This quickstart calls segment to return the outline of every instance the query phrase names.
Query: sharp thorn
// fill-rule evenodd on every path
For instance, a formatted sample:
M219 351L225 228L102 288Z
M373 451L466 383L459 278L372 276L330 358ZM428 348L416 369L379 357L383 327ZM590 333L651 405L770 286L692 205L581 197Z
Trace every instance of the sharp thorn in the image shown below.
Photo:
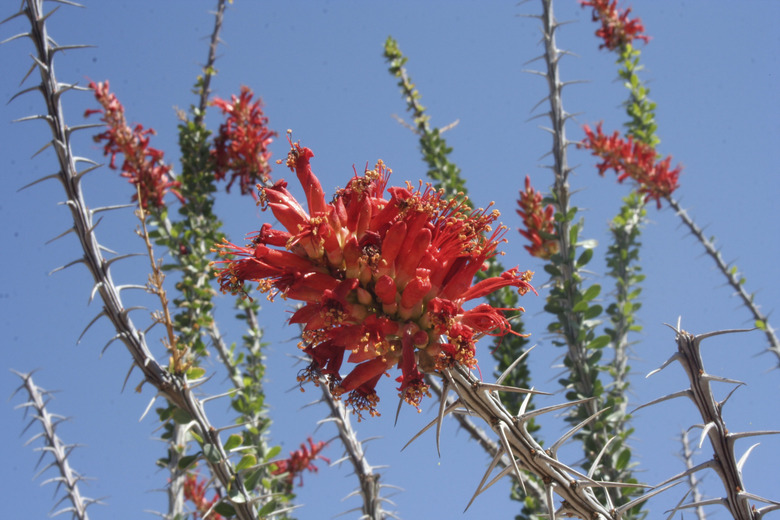
M79 336L77 340L77 344L79 344L81 340L86 333L97 320L103 316L107 316L105 310L103 310L95 316L87 325L83 330Z
M547 392L537 391L530 389L524 389L520 388L488 383L480 382L479 385L479 389L486 389L491 391L502 392L521 393L543 395L554 395Z
M108 341L105 345L101 351L100 358L104 354L108 347L116 340L121 338L122 336L119 334L117 334Z
M139 424L141 422L151 409L158 397L158 395L154 395L148 404L142 415L139 420Z
M103 165L99 163L93 163L91 166L79 172L75 175L75 180L80 181L82 177L91 172L101 167ZM85 160L81 162L85 162L89 160ZM133 205L129 205L131 206L135 206L134 203ZM88 161L91 162L93 161Z
M523 415L522 419L526 419L544 414L550 412L585 403L596 399L592 397L568 402L537 409L528 412Z
M743 385L738 385L733 388L723 400L718 403L718 408L722 411L723 407L737 389L738 389Z
M48 274L51 275L57 272L68 268L69 267L78 263L85 263L85 260L82 258L73 261L69 263L54 269Z
M780 506L780 502L762 497L745 491L738 492L740 497L750 498L750 499L770 504L777 506Z
M492 460L487 470L483 476L473 495L471 499L464 510L464 514L468 510L471 505L476 498L482 491L482 487L491 473L494 469L504 453L503 448L501 448Z
M17 192L20 192L34 185L46 180L57 178L59 178L59 173L54 173L38 179L18 189Z
M693 394L690 389L686 389L681 391L658 398L650 402L643 404L631 411L629 415L630 415L641 409L664 401L679 397L686 396L695 402Z
M47 245L70 233L75 231L75 227L71 227L66 230L60 234L52 238L45 242L45 245Z
M706 339L715 336L726 334L737 333L748 332L756 330L754 327L749 329L730 329L714 331L697 335L694 339L697 344Z
M134 369L136 365L133 361L124 379L122 387L120 392L123 393L130 376Z
M109 211L119 209L123 209L127 208L136 207L138 204L123 204L119 205L104 206L100 207L90 210L92 214L96 214L103 211Z
M741 381L727 378L719 376L710 375L705 373L700 376L701 379L705 381L714 381L719 382L736 384L740 385L746 385L746 383Z
M39 85L35 85L37 86L30 87L22 90L13 95L7 102L6 105L10 104L13 100L22 95L29 92L36 90L41 91L41 86Z
M681 355L678 351L669 358L658 368L648 373L645 377L646 379L657 373L661 371L671 364L673 361L681 359Z
M104 266L109 267L114 263L118 261L132 257L145 256L145 253L131 253L122 255L106 260L104 258Z
M656 486L657 487L663 486L674 481L685 477L706 468L712 468L716 466L715 460L709 459L711 460L706 461L684 471L674 476L667 479Z
M742 456L737 463L736 467L738 472L741 474L742 473L742 469L753 449L757 447L760 443L756 443L746 450L746 451Z
M605 408L598 411L572 428L568 431L551 446L548 450L551 457L556 458L557 452L561 445L569 439L573 435L579 430L597 418L601 414L609 408Z
M510 459L516 476L525 494L528 494L519 468L508 441L505 430L507 427L503 422L499 422L496 428L498 431L503 448L505 452Z
M666 491L666 490L679 484L679 482L672 484L665 487L646 493L635 499L615 509L615 518L621 518L624 512L662 492Z
M600 451L598 455L594 460L587 474L588 478L592 478L596 470L601 459L606 452L609 446L618 436L613 436L606 442Z
M689 495L693 490L694 489L688 489L688 490L676 505L669 515L666 520L673 520L673 518L675 514L680 508L680 507L685 501Z
M529 393L524 397L520 407L518 411L517 417L519 417L523 416L526 412L528 405L529 405L532 394Z
M702 427L702 431L700 435L700 441L699 439L698 449L701 449L703 445L704 440L706 437L708 433L712 428L716 427L715 421L711 421Z
M450 384L448 380L444 380L441 391L439 406L437 417L436 430L436 441L437 453L440 459L441 456L440 451L440 440L441 428L443 420L445 413L445 408Z
M426 431L432 427L437 422L438 418L429 423L409 440L403 447L401 450L402 451L407 447L415 440ZM455 401L446 408L444 413L445 415L451 412L456 408L461 405L460 401Z
M738 439L747 437L763 435L769 435L780 434L780 430L764 430L762 431L753 431L745 432L731 433L727 434L727 438L732 442Z
M21 10L9 16L1 21L0 20L0 25L1 25L17 17L26 15L24 14L26 13L22 10Z
M394 427L397 426L398 419L401 411L402 405L405 399L401 396L399 399L398 405L395 416L394 421Z
M503 381L517 366L531 351L535 349L537 345L534 345L528 349L521 354L498 378L495 383L496 385L500 385Z

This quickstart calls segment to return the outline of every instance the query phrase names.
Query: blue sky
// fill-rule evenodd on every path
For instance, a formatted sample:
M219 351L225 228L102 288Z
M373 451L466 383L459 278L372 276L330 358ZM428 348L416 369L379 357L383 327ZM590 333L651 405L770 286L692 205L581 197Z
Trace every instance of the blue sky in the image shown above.
M538 13L538 3L490 2L237 2L227 10L213 92L225 98L247 84L264 100L271 125L282 135L287 128L316 154L312 165L327 192L346 183L353 170L382 158L394 171L394 183L424 178L415 136L391 117L404 114L404 103L381 57L386 36L396 37L435 126L460 121L446 136L477 205L494 201L506 224L516 229L515 200L526 174L543 190L553 181L545 166L551 140L530 109L546 94L544 81L523 71L540 52L538 21L517 15ZM0 314L6 367L26 371L38 368L37 383L60 391L50 410L73 418L58 430L66 442L85 444L71 455L74 468L94 479L82 491L90 497L106 497L107 506L91 509L92 518L142 518L147 510L163 510L165 477L153 464L164 453L153 418L137 421L153 395L149 385L136 394L137 376L120 392L131 359L118 343L101 357L100 351L113 332L100 321L76 344L79 334L101 307L98 301L88 306L90 276L79 266L51 276L47 273L81 254L72 236L44 245L70 225L61 187L53 181L18 193L20 187L56 168L50 150L29 159L51 137L43 123L10 124L11 120L44 110L41 99L32 93L0 108L2 188L0 199L5 266L0 283ZM653 39L642 48L643 74L658 105L659 150L684 166L678 198L742 271L765 313L779 308L780 281L776 269L780 183L775 151L780 134L778 2L764 1L737 6L732 2L636 2L634 7ZM85 2L87 9L64 7L49 20L49 34L60 44L91 43L97 47L63 54L55 63L59 81L110 80L130 119L158 131L152 142L177 169L176 107L186 108L195 101L189 90L205 58L214 2ZM662 325L682 318L683 328L695 333L752 326L748 315L671 210L650 208L641 262L646 275L640 317L644 330L636 339L632 404L684 388L685 376L677 367L645 380L644 376L674 352L673 332ZM510 518L518 509L508 498L508 480L494 487L461 514L488 460L453 423L445 425L441 460L436 455L433 437L425 435L402 453L398 451L433 412L406 410L393 428L394 399L384 401L380 418L359 424L361 437L382 436L367 445L370 464L387 466L382 480L406 490L392 497L402 518ZM560 62L563 80L587 80L564 91L564 108L578 114L566 129L571 140L582 138L580 124L604 121L605 130L621 127L625 91L617 80L612 55L599 50L590 13L567 1L555 7L560 19L576 22L560 28L558 45L577 54ZM704 350L706 368L715 374L747 381L725 408L731 430L779 429L777 398L780 380L776 357L764 354L764 335L756 332L710 340ZM281 303L265 304L261 318L269 340L267 393L274 421L273 440L287 453L306 439L325 412L322 407L301 408L318 395L296 391L293 330L279 325L288 309ZM37 456L19 435L24 425L17 397L0 406L7 518L38 518L50 511L52 491L31 481ZM642 480L652 484L680 471L678 435L699 419L690 403L670 402L637 413L633 444ZM557 393L561 351L551 344L543 309L545 277L540 262L524 253L522 237L512 232L503 264L536 271L540 297L525 296L527 330L539 346L530 357L535 386ZM571 150L573 200L587 220L583 236L601 241L595 257L603 259L605 228L628 188L598 177L586 152ZM298 519L325 519L358 505L356 498L340 502L356 485L346 466L304 476ZM769 437L738 443L738 454L760 441L744 470L748 491L775 498L780 441ZM235 240L260 227L263 218L251 200L234 193L217 201L227 234ZM29 67L32 46L24 39L0 47L4 73L0 83L0 99L9 100ZM89 206L127 202L131 187L105 167L85 181ZM122 252L141 251L130 211L106 219L97 233L106 246ZM83 109L93 106L90 95L72 94L64 99L68 124L83 124ZM113 272L118 283L144 283L147 263L128 261ZM231 298L220 297L221 328L232 341L240 340L241 327L231 322ZM674 505L684 491L674 490L650 502L651 518ZM86 134L74 139L75 154L100 159L101 152ZM548 417L540 436L549 443L564 431L563 421ZM0 395L10 395L19 382L6 370L0 372ZM26 30L22 19L0 26L0 40ZM218 425L231 421L222 402L207 410ZM707 497L723 492L715 474L703 478ZM581 454L574 445L561 457L574 465ZM593 261L593 281L602 281L603 260ZM218 372L213 391L224 383L216 359L206 366ZM492 369L486 349L479 354L484 374ZM272 146L275 158L286 155L283 138ZM324 425L313 436L326 440L336 433ZM338 460L341 452L334 443L324 454ZM207 119L213 129L220 121L214 110ZM706 443L698 460L711 453Z

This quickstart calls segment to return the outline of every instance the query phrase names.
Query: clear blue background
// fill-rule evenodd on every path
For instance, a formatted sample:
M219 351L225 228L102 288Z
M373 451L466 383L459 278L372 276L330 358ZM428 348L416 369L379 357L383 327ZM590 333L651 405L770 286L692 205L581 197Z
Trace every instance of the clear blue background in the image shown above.
M525 174L542 190L553 182L544 157L552 141L529 110L547 93L544 80L522 71L542 63L524 64L541 53L539 21L518 16L538 13L539 3L489 2L237 2L227 10L213 92L227 98L245 83L264 99L271 124L281 135L288 128L317 154L312 164L327 192L346 183L353 170L382 158L394 171L394 183L425 178L415 136L390 116L404 113L404 104L380 54L387 35L392 34L409 57L408 68L437 127L460 121L446 136L477 205L495 201L509 227L519 226L514 204ZM137 373L120 392L131 359L118 342L100 358L100 349L113 334L107 322L98 322L76 346L78 335L100 309L100 301L87 306L92 278L81 266L50 276L49 271L81 255L73 237L43 245L71 225L61 187L54 181L17 193L20 187L56 168L51 150L29 159L51 136L44 123L9 123L45 109L39 95L29 94L0 109L1 227L3 258L0 303L4 366L24 371L40 368L35 380L45 388L61 390L50 409L73 418L58 429L65 442L84 444L70 458L73 467L95 480L81 489L89 497L106 497L107 507L93 507L92 518L141 519L147 510L165 510L165 475L153 463L165 451L153 416L137 422L153 394L149 385L136 395ZM716 236L727 260L736 262L766 313L779 308L777 143L780 138L777 22L780 2L635 2L633 6L654 39L643 48L644 77L658 106L660 152L685 165L678 197L707 233ZM49 34L60 44L96 44L96 48L67 52L55 61L59 81L110 80L129 118L159 132L152 142L176 166L177 134L174 107L186 108L196 100L190 91L206 55L215 2L86 2L88 9L64 7L49 20ZM632 403L638 404L685 387L684 373L675 366L649 379L643 377L674 352L674 334L662 324L681 320L690 332L753 326L749 316L672 211L650 208L642 253L645 280L640 318L644 331L636 338ZM486 468L487 456L451 421L445 425L441 459L437 458L432 434L426 435L401 454L398 450L434 413L426 406L421 416L408 407L394 428L395 394L386 380L380 418L359 424L360 437L382 436L368 444L367 458L373 465L388 465L381 481L405 488L392 499L401 518L512 518L519 506L508 499L508 479L483 494L466 514L461 513ZM570 140L582 138L580 124L605 121L605 129L618 129L625 118L621 105L627 93L616 79L613 55L599 50L589 12L570 2L558 2L557 18L576 22L559 29L558 45L578 55L561 60L562 79L588 81L564 90L564 107L578 116L566 128ZM778 358L767 354L764 335L754 332L707 341L703 352L709 372L750 382L733 396L725 410L730 430L780 429ZM278 326L288 309L282 301L264 307L261 317L269 340L266 389L274 422L273 441L292 451L309 435L326 440L336 433L328 424L313 433L324 407L302 407L319 396L314 388L299 393L294 377L295 329ZM5 518L41 518L52 508L52 487L41 490L31 479L38 454L24 444L22 416L19 396L0 406ZM700 418L690 402L665 403L636 413L633 445L641 481L656 483L682 470L677 436ZM590 155L572 148L568 160L579 167L570 181L587 224L583 237L600 239L591 280L610 287L602 276L606 226L629 188L597 176ZM526 255L521 237L512 231L503 264L536 271L540 297L525 296L526 327L539 347L531 356L535 387L557 393L562 351L551 345L543 306L545 277L539 261ZM355 498L340 502L357 484L347 465L305 475L297 515L301 520L329 518L360 504ZM739 441L738 455L755 442L761 442L744 468L747 490L777 499L780 440L771 437ZM229 237L238 242L264 220L251 200L233 193L217 203ZM1 47L0 100L9 100L29 67L32 47L24 38ZM129 185L106 167L89 176L84 185L89 206L125 203L132 193ZM97 230L103 244L122 253L141 251L129 211L108 217ZM95 106L89 94L68 94L64 106L68 125L83 124L83 110ZM148 264L143 259L119 264L114 271L116 283L144 283ZM221 328L230 341L240 341L242 327L231 320L232 298L219 297ZM657 518L685 493L682 485L650 502L651 518ZM84 133L74 139L74 153L101 160L101 149ZM560 418L548 417L539 435L549 444L566 429ZM216 425L229 424L226 401L217 401L206 408ZM0 395L10 395L19 381L6 370L0 371ZM720 496L723 490L715 474L705 474L704 495ZM27 29L23 18L0 27L2 40ZM209 393L227 385L216 358L206 364L218 373ZM560 456L573 465L582 455L574 444ZM493 370L486 346L480 349L483 375ZM274 158L284 157L287 147L282 137L273 146ZM146 295L132 295L125 302L155 304ZM342 454L335 442L324 454L335 460ZM0 18L4 18L18 2L4 2ZM220 117L212 110L207 122L216 129ZM697 460L702 462L712 452L706 443ZM711 518L726 518L727 512L714 508ZM136 323L148 323L144 312L134 314ZM152 338L157 357L164 358L161 345ZM539 403L563 401L561 393ZM720 397L731 388L717 386Z

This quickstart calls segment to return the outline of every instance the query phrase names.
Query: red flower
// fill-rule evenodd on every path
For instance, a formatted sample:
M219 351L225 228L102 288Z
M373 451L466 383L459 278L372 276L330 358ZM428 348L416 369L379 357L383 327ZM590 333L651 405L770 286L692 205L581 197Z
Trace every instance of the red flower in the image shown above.
M246 281L258 281L260 291L304 301L305 305L293 314L289 322L303 324L302 349L314 359L310 367L299 374L299 381L317 381L323 375L337 396L349 392L347 401L360 416L361 409L378 416L375 386L382 375L395 366L401 369L399 395L415 407L429 390L421 375L456 362L474 367L475 341L485 334L502 335L512 331L502 310L483 305L468 311L462 305L506 286L514 286L522 294L533 289L529 283L532 273L514 269L472 285L473 278L504 239L505 227L491 228L498 216L498 211L473 210L458 200L448 200L429 186L388 188L389 201L384 194L390 172L380 160L374 169L355 176L334 196L332 203L326 203L322 187L310 168L311 150L293 143L286 164L295 171L307 197L306 210L289 192L284 181L260 189L260 203L270 210L287 231L276 231L266 223L245 248L227 242L219 246L223 255L237 255L239 259L223 260L219 275L222 291L240 293ZM344 357L357 365L343 380L340 373Z
M596 22L600 21L602 25L596 32L596 36L602 38L604 42L598 47L610 50L623 49L635 39L643 40L646 44L649 40L649 36L643 34L644 27L639 18L629 20L628 16L631 11L630 7L621 14L617 8L617 0L579 0L583 7L589 6L593 7L592 20Z
M207 517L206 515L211 508L220 498L217 494L210 500L205 499L206 485L206 479L199 480L197 473L191 473L186 476L183 487L184 499L192 502L195 507L195 512L193 512L193 520L197 520L202 517L205 520L222 520L222 516L212 511Z
M299 476L299 486L303 485L302 473L305 469L311 472L317 472L318 468L314 465L314 461L318 459L330 463L329 459L319 454L325 447L328 443L321 441L315 444L310 436L308 439L308 446L303 442L300 449L290 453L290 458L275 462L277 469L271 472L274 475L280 475L285 474L289 485L292 486L296 476Z
M98 113L103 114L101 120L109 127L106 131L94 137L95 142L106 141L104 148L104 155L111 155L110 168L116 169L116 157L119 153L124 157L121 176L129 179L131 183L139 187L142 207L147 210L149 204L158 209L165 206L163 199L166 192L171 192L183 203L183 198L177 189L181 183L170 179L171 166L163 164L163 152L149 146L149 135L155 135L154 129L145 129L139 124L132 130L126 123L123 107L114 94L109 93L109 81L103 83L90 82L89 87L94 90L96 99L104 109L90 109L85 112L85 117ZM134 194L132 200L137 200L138 195Z
M225 178L227 173L231 172L231 179L227 187L227 191L238 178L242 195L250 193L256 198L253 188L258 182L267 183L270 177L270 152L268 147L277 133L267 128L268 120L263 114L261 100L251 103L253 95L248 87L242 85L240 97L233 95L230 102L216 97L211 104L222 109L222 114L229 114L225 122L220 126L218 135L215 139L212 154L215 166L215 179L220 180Z
M627 140L620 137L616 130L611 136L604 135L599 122L595 134L587 124L583 127L587 138L576 146L592 150L593 155L599 157L602 161L596 166L602 176L607 169L613 169L618 175L618 181L621 182L629 177L639 183L639 192L646 195L646 200L655 199L658 208L662 207L659 199L669 197L679 186L678 180L682 167L678 166L670 171L671 155L657 162L657 155L654 148L639 141L634 142L630 135Z
M532 256L544 259L548 259L559 250L558 240L553 236L555 232L554 223L554 208L550 203L546 207L542 206L542 194L536 191L530 184L530 178L526 175L525 182L525 190L520 192L520 197L518 201L519 208L517 212L523 220L526 229L519 229L520 234L531 242L531 246L523 246Z

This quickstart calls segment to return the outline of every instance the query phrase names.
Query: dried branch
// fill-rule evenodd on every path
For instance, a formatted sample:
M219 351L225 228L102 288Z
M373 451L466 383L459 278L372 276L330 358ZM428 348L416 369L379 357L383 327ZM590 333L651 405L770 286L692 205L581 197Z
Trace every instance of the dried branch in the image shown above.
M64 486L65 495L55 504L55 508L67 499L72 505L58 510L50 516L56 516L60 514L70 512L73 518L80 520L88 520L87 508L93 504L102 502L97 499L91 499L81 495L78 484L85 478L73 470L69 463L68 458L75 445L65 445L56 433L57 426L67 418L50 413L47 409L48 400L43 400L51 393L35 385L31 373L22 373L11 369L11 371L23 380L23 384L13 394L24 388L28 394L29 400L15 408L25 408L25 419L31 409L34 413L32 420L25 429L26 430L37 421L40 425L43 431L29 439L25 446L42 437L45 445L34 449L41 452L40 463L48 452L55 459L43 468L36 476L55 466L58 468L60 476L48 479L42 484L57 482L57 490Z

